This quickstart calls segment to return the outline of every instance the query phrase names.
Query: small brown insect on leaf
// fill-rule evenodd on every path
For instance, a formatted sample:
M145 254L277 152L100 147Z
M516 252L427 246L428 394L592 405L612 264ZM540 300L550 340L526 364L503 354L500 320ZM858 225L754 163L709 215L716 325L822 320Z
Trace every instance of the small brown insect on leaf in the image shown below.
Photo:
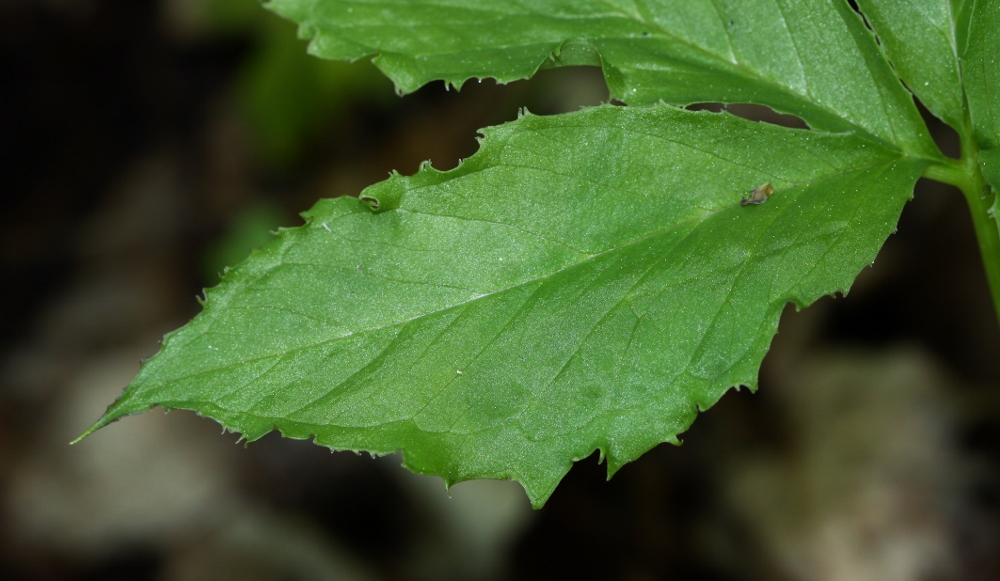
M761 204L767 201L768 197L776 191L770 182L765 182L765 183L751 190L750 195L741 199L740 205L745 206L751 204Z

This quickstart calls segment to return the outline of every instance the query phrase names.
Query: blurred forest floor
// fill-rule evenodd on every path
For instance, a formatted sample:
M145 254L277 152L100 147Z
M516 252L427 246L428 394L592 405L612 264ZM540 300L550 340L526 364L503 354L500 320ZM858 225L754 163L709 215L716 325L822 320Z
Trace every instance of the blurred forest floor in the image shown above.
M577 464L542 511L532 512L520 486L511 482L463 482L447 494L440 480L409 474L394 456L375 460L270 435L244 448L210 421L186 412L152 412L114 424L74 448L66 444L98 417L157 347L159 338L197 314L196 294L217 282L217 273L269 239L268 230L302 223L296 215L320 198L356 194L394 169L411 174L425 158L444 170L476 151L476 129L514 119L520 106L548 115L608 100L599 70L563 68L508 86L470 82L459 93L435 84L401 99L369 63L331 63L308 57L292 26L265 11L253 0L7 0L0 3L0 204L4 290L0 360L0 578L23 580L550 579L557 575L607 579L824 580L999 579L1000 569L1000 337L964 202L958 192L923 180L874 266L862 273L847 299L825 298L802 313L789 308L763 369L759 394L735 390L694 424L681 447L661 445L608 481L596 455ZM954 151L954 135L934 122L940 143ZM737 113L761 115L760 108L730 108Z

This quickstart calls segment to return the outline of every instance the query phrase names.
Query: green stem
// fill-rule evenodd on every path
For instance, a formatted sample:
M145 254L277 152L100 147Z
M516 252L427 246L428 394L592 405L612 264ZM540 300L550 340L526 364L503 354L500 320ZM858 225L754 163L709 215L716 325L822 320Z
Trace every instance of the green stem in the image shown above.
M979 150L972 137L962 137L962 158L945 162L935 162L928 166L924 173L925 177L953 185L961 189L969 208L995 310L1000 323L1000 230L996 220L988 214L996 194L985 181L979 166Z

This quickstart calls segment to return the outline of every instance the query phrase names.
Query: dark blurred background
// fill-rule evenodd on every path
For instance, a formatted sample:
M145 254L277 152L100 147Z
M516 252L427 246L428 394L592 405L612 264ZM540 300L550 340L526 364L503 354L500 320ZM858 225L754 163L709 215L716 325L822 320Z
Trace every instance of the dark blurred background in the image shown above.
M599 70L562 68L507 86L471 82L458 93L434 84L401 99L369 63L331 63L308 57L292 25L262 10L255 0L1 0L0 7L0 229L5 297L0 305L0 579L37 580L551 579L558 576L611 579L822 580L1000 579L1000 330L991 306L964 201L956 190L923 181L873 268L864 270L847 299L827 298L801 313L789 308L765 364L759 393L731 392L684 436L683 447L661 445L608 481L595 455L577 464L542 511L533 511L515 482L462 482L448 496L440 479L411 475L392 456L375 460L270 435L244 448L213 422L186 412L152 412L118 422L75 447L66 445L101 413L157 348L157 339L198 313L196 297L226 265L236 263L321 197L353 195L394 169L411 174L425 158L444 170L476 151L476 129L513 119L521 105L540 115L569 111L608 100ZM930 120L944 149L955 152L954 134ZM781 121L758 108L732 107L733 112Z

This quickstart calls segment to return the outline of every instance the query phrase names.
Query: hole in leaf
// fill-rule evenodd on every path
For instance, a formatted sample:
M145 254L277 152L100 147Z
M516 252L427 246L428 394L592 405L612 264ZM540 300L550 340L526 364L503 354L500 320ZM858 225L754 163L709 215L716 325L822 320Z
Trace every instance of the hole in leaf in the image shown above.
M768 123L785 127L800 129L809 129L808 125L801 119L793 115L780 113L764 105L748 104L697 103L687 106L688 110L704 110L716 112L725 111L736 116L753 121Z
M533 78L500 84L491 78L465 81L460 90L446 91L443 82L431 83L402 98L397 131L411 137L398 146L401 160L391 165L407 175L423 161L432 160L434 167L441 171L450 170L477 151L480 145L474 137L479 129L497 125L517 119L519 110L526 109L535 115L550 115L573 111L608 102L608 89L600 68L589 66L569 66L539 71Z
M931 135L937 146L943 154L950 158L957 159L961 157L961 142L960 137L956 130L938 118L932 113L917 99L915 99L918 108Z

